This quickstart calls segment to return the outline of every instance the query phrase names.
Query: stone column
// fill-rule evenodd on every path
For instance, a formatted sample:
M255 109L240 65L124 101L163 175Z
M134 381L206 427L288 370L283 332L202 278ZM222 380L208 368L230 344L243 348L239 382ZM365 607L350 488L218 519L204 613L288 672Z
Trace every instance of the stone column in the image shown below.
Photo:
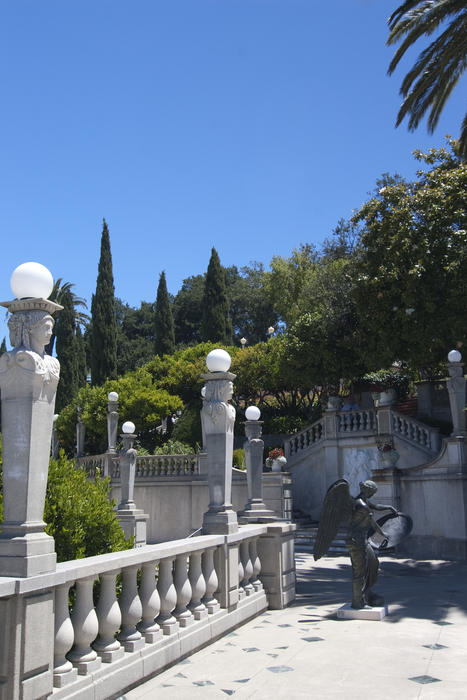
M121 502L118 506L117 515L120 524L127 538L131 536L134 537L134 548L146 545L146 528L148 516L142 510L137 508L133 499L136 462L137 452L133 447L133 443L136 436L133 432L135 427L134 424L128 421L123 427L124 432L120 436L123 442L123 447L120 453ZM130 432L125 432L126 426Z
M201 414L202 427L206 445L209 494L210 498L209 509L204 515L203 522L203 534L229 534L238 531L237 516L231 505L233 442L233 432L235 420L235 409L229 402L233 392L233 382L235 375L227 371L212 371L202 375L206 385L206 391Z
M245 434L248 439L244 444L245 459L247 472L248 500L244 510L239 514L240 522L268 522L276 520L274 512L266 508L263 499L263 461L264 443L261 438L262 428L262 421L254 420L248 420L244 422L245 428Z
M0 380L2 411L4 519L0 536L0 571L2 576L22 577L35 575L55 570L56 560L53 538L46 534L43 518L53 422L56 389L59 377L59 364L57 360L45 354L45 346L50 339L54 322L51 314L62 307L44 299L29 298L2 303L12 314L9 319L10 340L14 349L3 354L0 359Z
M465 408L466 404L466 380L464 376L462 357L461 352L454 350L448 354L448 362L447 366L450 377L446 383L448 391L453 425L452 437L463 436L467 435L466 428Z
M58 417L58 414L54 414L53 419L53 424L51 444L51 455L52 459L58 459L59 453L59 444L56 426L56 421Z
M84 456L85 450L85 439L86 427L83 421L81 420L80 409L78 409L78 419L76 425L76 455L78 458Z

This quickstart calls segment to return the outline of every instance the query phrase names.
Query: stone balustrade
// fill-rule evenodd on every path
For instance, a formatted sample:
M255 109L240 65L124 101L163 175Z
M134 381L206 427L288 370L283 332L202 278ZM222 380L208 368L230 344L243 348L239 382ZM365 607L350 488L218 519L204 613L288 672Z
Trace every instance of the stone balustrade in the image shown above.
M179 540L57 564L56 571L22 579L0 577L0 612L3 620L16 620L15 625L5 625L0 632L0 699L48 697L53 688L53 697L80 699L114 697L177 660L270 607L279 609L289 603L295 595L295 575L293 553L294 524L286 523L242 525L236 533L225 535L207 535Z
M368 410L357 410L343 411L337 414L336 418L337 424L337 433L351 433L374 432L376 428L376 412L373 408Z
M300 432L291 436L285 443L285 455L287 459L301 451L310 447L325 439L325 430L324 419L320 419Z
M151 477L166 476L192 476L200 473L200 458L198 454L190 454L186 455L141 455L136 458L135 480ZM77 466L85 469L92 479L96 473L96 469L99 469L101 475L108 475L116 479L120 478L120 467L118 455L114 454L105 453L100 455L81 457L76 460Z
M432 453L438 452L440 448L440 436L438 428L433 428L409 416L399 413L395 411L391 411L391 430L392 434L401 437L410 442L418 446L423 448Z

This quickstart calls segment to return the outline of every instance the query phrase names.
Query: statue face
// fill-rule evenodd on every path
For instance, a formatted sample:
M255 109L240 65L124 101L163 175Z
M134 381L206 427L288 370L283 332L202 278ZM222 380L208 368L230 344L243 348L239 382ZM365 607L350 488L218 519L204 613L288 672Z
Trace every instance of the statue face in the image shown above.
M30 333L32 344L36 345L37 347L41 346L43 347L48 344L52 335L53 323L54 323L52 317L45 317L42 323L39 324L31 329Z

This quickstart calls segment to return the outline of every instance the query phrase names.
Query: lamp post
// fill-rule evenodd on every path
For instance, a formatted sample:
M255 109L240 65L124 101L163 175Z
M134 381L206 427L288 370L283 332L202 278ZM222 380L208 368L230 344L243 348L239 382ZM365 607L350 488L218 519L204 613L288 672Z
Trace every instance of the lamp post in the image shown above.
M130 421L126 421L122 426L122 432L121 437L123 445L120 455L121 501L118 506L117 515L120 524L127 538L131 536L134 538L134 547L139 547L146 544L146 531L147 521L149 516L136 507L134 500L134 487L136 468L136 461L137 453L133 446L134 441L136 437L134 423Z
M243 336L240 340L241 345L243 350L245 349L245 345L247 344L247 339L244 337Z
M235 420L235 409L229 402L232 396L235 375L229 372L231 360L230 355L222 349L216 349L207 354L206 363L209 372L202 375L206 387L201 414L201 418L207 454L208 482L210 502L208 511L203 516L203 533L208 534L229 534L238 530L237 516L231 505L233 441L233 432Z
M449 396L453 427L452 437L463 436L467 435L466 426L465 406L466 402L466 380L464 377L464 364L462 361L462 356L459 351L454 349L448 353L448 371L451 378L446 382Z
M53 289L53 278L48 269L38 263L29 262L19 266L12 274L11 285L15 300L0 303L11 313L8 322L12 351L4 353L0 359L0 382L2 409L4 520L0 537L0 572L2 576L25 577L55 571L56 559L53 538L46 534L43 519L56 390L59 378L59 364L57 359L45 354L45 347L50 339L54 322L52 314L63 307L47 299Z
M269 339L272 337L275 331L274 327L270 326L271 327L268 327L267 331Z
M245 459L247 472L248 500L244 510L239 515L240 523L269 522L276 520L275 514L270 510L266 508L263 499L263 459L264 443L261 438L262 428L262 421L259 420L261 414L259 409L255 406L249 406L245 412L246 421L244 422L247 440L244 444Z

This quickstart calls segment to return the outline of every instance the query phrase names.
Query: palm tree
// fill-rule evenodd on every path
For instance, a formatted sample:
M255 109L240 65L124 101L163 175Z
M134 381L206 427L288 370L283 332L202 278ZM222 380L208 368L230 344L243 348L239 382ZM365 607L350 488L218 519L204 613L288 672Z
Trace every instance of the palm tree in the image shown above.
M433 133L445 104L453 89L467 66L467 8L465 0L405 0L391 15L388 21L390 33L386 44L390 45L401 42L389 66L388 73L392 74L407 50L423 35L428 36L439 29L439 34L430 45L420 53L415 63L402 82L400 93L404 99L397 116L396 127L408 116L408 129L414 131L428 110L428 131ZM460 156L463 160L467 160L467 112L462 124L459 142Z
M90 319L89 315L80 309L87 309L87 304L84 298L76 296L72 290L74 283L64 282L62 278L58 278L54 283L53 289L49 297L50 300L62 305L66 294L70 292L72 299L75 312L75 322L76 326L82 326L86 327ZM49 344L45 348L46 352L51 355L53 351L55 340L55 332L53 331Z

